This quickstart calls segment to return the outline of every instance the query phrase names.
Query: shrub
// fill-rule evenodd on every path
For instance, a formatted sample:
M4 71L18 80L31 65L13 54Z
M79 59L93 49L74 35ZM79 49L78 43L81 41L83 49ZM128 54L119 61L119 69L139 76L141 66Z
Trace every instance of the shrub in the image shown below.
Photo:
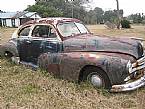
M122 20L121 22L122 28L131 28L130 23L128 20Z

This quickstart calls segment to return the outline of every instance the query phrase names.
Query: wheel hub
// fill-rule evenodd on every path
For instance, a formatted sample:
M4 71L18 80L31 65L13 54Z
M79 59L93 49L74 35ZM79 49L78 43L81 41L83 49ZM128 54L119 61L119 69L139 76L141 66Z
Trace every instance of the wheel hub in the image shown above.
M101 76L95 74L91 76L90 79L91 84L96 87L103 87L103 80L99 77Z

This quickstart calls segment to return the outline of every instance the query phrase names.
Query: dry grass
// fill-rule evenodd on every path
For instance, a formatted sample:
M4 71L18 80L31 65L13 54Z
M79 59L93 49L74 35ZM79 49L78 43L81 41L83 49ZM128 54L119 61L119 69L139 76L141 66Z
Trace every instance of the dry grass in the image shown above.
M22 66L18 66L12 63L11 63L4 59L0 59L0 67L1 65L0 72L0 109L144 109L145 107L145 89L143 88L137 90L132 92L124 93L109 93L104 90L99 89L95 89L90 86L86 84L81 84L81 85L63 80L58 79L53 77L47 73L43 71L33 71ZM144 28L143 26L139 27L135 27L135 29L121 30L108 30L106 29L102 26L87 26L96 34L106 35L121 36L123 35L128 36L132 36L132 35L137 37L140 36L144 38L145 33ZM3 42L7 40L9 36L10 38L11 33L14 29L10 28L12 29L0 29L0 33L4 35L2 35Z
M105 35L115 37L121 37L119 36L124 37L138 37L145 38L145 26L143 26L137 25L139 26L135 25L132 25L132 28L130 29L120 29L122 30L114 29L108 29L103 26L105 25L88 25L88 27L92 33L94 33L100 35Z
M16 28L1 28L0 26L0 39L1 37L0 44L1 44L9 40L10 37L11 39L11 36Z
M80 85L63 80L57 79L53 77L47 73L43 71L33 71L22 66L18 66L11 63L3 59L1 59L0 66L1 64L0 75L0 108L5 109L5 108L12 109L19 109L17 108L24 109L72 109L122 109L126 108L135 109L143 109L145 96L145 91L143 88L135 91L134 92L124 93L109 93L104 90L95 89L90 86L86 84L82 84Z

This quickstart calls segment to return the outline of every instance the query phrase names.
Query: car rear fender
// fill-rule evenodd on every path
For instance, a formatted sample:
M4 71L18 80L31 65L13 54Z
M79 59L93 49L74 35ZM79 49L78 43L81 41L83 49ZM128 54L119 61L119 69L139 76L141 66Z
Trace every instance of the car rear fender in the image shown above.
M14 56L18 57L19 55L17 48L13 43L8 43L10 42L7 43L0 46L0 55L3 56L4 56L6 52L10 53Z

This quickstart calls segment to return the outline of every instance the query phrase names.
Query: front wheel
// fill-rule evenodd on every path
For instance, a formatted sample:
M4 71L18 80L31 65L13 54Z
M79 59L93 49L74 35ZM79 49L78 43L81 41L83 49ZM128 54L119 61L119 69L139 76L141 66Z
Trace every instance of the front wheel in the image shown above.
M83 74L84 74L83 77L83 81L87 81L88 82L92 85L97 88L102 88L109 89L111 86L110 81L107 75L104 71L99 68L93 67L90 68L85 70Z

